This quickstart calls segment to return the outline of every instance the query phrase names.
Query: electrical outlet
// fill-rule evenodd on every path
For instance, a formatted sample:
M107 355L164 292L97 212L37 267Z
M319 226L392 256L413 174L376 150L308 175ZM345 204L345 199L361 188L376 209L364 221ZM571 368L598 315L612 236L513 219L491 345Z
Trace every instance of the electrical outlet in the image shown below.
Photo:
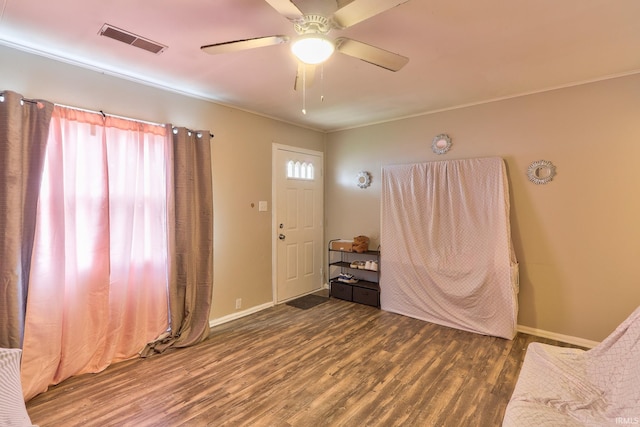
M240 309L242 304L242 300L241 298L237 298L235 302L235 307L236 309Z

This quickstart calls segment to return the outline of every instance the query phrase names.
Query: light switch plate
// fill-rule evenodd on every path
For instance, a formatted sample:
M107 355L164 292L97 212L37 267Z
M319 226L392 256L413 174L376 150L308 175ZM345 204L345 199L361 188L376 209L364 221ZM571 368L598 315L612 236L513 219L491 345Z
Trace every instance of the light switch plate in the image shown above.
M268 202L266 201L259 201L259 210L260 212L264 212L268 211Z

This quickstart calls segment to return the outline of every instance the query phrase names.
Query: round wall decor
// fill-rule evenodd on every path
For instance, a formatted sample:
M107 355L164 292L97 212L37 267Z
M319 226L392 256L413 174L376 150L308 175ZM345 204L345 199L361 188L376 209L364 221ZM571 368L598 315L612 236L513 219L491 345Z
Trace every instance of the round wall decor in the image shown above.
M451 139L448 135L444 134L440 134L435 137L432 142L432 151L437 154L444 154L450 150L452 144Z
M556 168L550 161L542 160L538 160L531 163L527 171L527 175L529 180L535 184L545 184L551 181L556 174Z
M371 177L368 171L360 171L357 175L356 182L358 187L363 189L369 187L371 182Z

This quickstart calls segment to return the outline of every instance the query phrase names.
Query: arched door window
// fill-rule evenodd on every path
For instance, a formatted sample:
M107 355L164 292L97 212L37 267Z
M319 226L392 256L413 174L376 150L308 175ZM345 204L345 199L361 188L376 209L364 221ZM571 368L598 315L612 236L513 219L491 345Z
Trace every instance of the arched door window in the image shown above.
M312 163L302 162L291 160L287 162L287 178L292 179L314 180L315 174L314 167Z

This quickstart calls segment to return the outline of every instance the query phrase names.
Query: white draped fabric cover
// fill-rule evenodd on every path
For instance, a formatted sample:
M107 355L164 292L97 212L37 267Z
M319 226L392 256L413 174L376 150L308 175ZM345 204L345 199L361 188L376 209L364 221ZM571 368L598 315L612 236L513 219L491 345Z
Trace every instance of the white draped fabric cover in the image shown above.
M516 386L507 406L502 427L577 426L640 425L640 306L633 313L604 340L591 350L558 347L540 343L529 344Z
M386 166L382 168L381 219L381 309L446 326L477 333L511 339L515 336L517 319L518 267L511 242L509 191L504 161L498 157L482 158Z

